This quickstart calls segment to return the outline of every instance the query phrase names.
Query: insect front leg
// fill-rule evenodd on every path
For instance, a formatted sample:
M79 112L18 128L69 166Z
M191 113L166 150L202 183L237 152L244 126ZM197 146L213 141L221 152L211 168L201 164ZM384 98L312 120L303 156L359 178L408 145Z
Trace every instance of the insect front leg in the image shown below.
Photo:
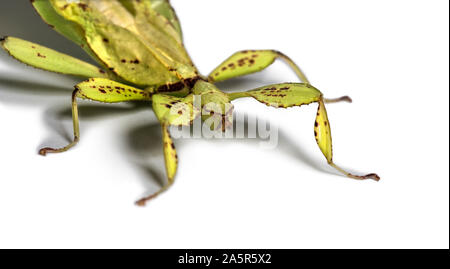
M224 81L229 79L254 73L261 71L271 65L277 59L283 59L294 71L302 82L309 84L309 81L298 65L287 56L279 51L271 50L244 50L235 53L227 59L211 72L208 77L211 82L217 82Z
M238 77L258 72L263 70L273 64L276 59L280 59L287 63L303 83L310 84L309 80L299 66L289 57L280 51L272 50L246 50L237 52L231 56L210 73L208 77L211 82L219 82ZM343 101L352 103L351 97L346 96L333 99L324 99L326 103L334 103Z
M103 78L92 78L77 85L76 85L72 95L72 117L73 121L74 137L73 141L66 146L61 148L56 148L46 147L39 150L39 154L44 156L48 153L59 153L67 151L78 143L80 138L79 121L78 113L77 98L88 99L94 101L109 103L114 103L130 101L150 101L152 93L147 91L142 90Z

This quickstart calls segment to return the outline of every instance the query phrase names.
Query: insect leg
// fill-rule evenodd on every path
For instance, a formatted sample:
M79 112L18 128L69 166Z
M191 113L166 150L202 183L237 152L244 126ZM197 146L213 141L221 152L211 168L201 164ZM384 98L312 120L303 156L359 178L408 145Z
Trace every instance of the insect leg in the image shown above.
M280 59L287 63L303 83L310 84L310 83L306 76L299 66L289 57L281 52L274 50L244 50L236 53L231 56L210 73L208 77L211 82L219 82L238 77L258 72L263 70L273 64L276 59ZM350 97L346 96L333 99L325 99L325 103L334 103L344 101L351 102Z
M351 103L353 102L351 98L348 96L342 96L342 97L330 99L324 98L324 103L331 104L331 103L346 102Z
M76 101L79 91L79 89L75 89L72 94L72 116L73 122L74 138L72 142L66 146L61 148L56 148L46 147L39 150L39 154L44 156L48 153L59 153L64 152L68 150L74 146L79 142L80 134L79 129L78 108L77 103L77 99Z
M100 102L109 103L114 103L130 101L151 101L152 92L142 90L107 79L101 78L92 78L75 86L72 96L72 113L74 133L74 140L68 145L62 148L53 148L47 147L40 150L38 153L45 156L48 153L60 153L68 150L77 144L80 138L78 113L77 98L87 99Z
M271 65L277 59L283 59L293 70L302 82L309 83L307 78L298 65L287 56L279 51L271 50L245 50L237 52L231 56L210 73L209 78L211 82L217 82L224 81L229 79L254 73L261 71Z
M145 206L146 202L156 197L167 190L173 185L178 163L178 158L174 144L171 137L168 129L169 125L163 123L162 126L163 143L163 147L165 162L167 177L168 181L166 185L161 189L155 193L141 199L135 203L140 206Z
M228 94L231 100L246 97L252 97L261 102L269 106L280 108L284 108L304 105L314 103L318 103L319 105L314 128L315 138L320 149L330 165L345 175L351 178L360 180L369 179L380 180L379 176L375 174L369 174L362 176L352 174L347 172L338 166L333 161L332 144L331 131L324 100L321 92L309 84L299 83L286 83L282 84L269 85L245 92L237 92Z
M352 174L346 171L338 166L333 162L332 141L330 124L328 118L326 109L322 97L318 102L319 104L315 122L314 131L316 141L320 149L327 160L328 164L333 167L340 172L350 178L361 180L372 179L377 181L381 179L378 175L373 173L362 176Z
M187 126L191 125L194 119L200 115L200 108L194 107L194 97L193 93L183 98L176 97L163 94L154 94L152 98L153 105L153 109L162 127L163 148L167 179L167 184L160 190L156 193L143 198L136 202L136 205L143 206L150 200L169 189L173 185L178 163L178 158L174 144L169 131L169 126Z

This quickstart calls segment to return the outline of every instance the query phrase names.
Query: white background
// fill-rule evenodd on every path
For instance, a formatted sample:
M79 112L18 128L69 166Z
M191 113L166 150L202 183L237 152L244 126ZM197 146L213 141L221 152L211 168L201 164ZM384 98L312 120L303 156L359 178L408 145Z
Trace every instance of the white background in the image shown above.
M216 141L198 140L176 140L180 161L176 183L172 189L143 208L134 205L135 200L158 189L159 182L164 175L160 130L150 108L80 102L81 118L81 143L65 154L42 157L36 154L39 147L65 145L71 136L70 99L72 87L79 80L37 70L21 65L0 51L0 247L5 248L252 248L449 248L449 242L449 70L448 1L383 1L338 1L172 0L183 25L186 47L202 73L206 74L233 52L243 49L278 49L293 58L304 69L312 83L330 98L350 94L355 103L329 105L328 110L333 132L335 162L357 173L377 172L383 179L379 182L359 182L343 177L327 166L314 141L313 126L316 105L286 110L275 110L251 100L239 100L234 104L238 113L251 113L269 119L280 126L279 147L271 150L262 149L256 139ZM81 50L55 33L38 18L26 0L0 2L0 33L21 37L86 59ZM218 85L223 89L248 89L265 84L297 80L283 63L277 63L262 73Z

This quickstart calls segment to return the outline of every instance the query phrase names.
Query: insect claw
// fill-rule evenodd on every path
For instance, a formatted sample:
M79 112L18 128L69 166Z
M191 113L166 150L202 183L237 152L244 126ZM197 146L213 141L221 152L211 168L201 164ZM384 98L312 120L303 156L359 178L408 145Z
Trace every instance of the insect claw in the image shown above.
M171 180L169 180L169 184L167 185L157 192L153 194L143 198L135 202L136 205L141 207L145 206L147 202L153 199L158 196L162 193L164 192L172 185Z
M378 182L381 178L376 174L374 173L368 174L364 176L361 176L350 174L348 172L347 176L354 179L360 180L364 180L371 179Z
M364 176L354 175L349 173L343 172L349 177L358 180L366 180L371 179L378 182L381 178L376 174L374 173L368 174Z
M77 136L73 139L75 140L68 145L62 148L54 148L46 147L39 150L39 154L46 157L47 153L60 153L64 152L68 150L78 143L79 139Z
M370 174L369 174L365 176L363 176L367 179L372 179L376 181L379 181L381 179L377 174L373 173L372 173Z
M346 102L351 103L354 101L348 96L342 96L342 97L331 99L324 99L325 103L329 103Z
M345 101L351 103L354 101L350 98L352 97L346 96L344 96L340 98L341 101Z
M148 197L143 198L135 202L136 205L142 207L146 206L147 201L148 201L156 197L159 193L157 193Z
M50 148L46 147L48 148L43 148L39 150L39 155L46 156L47 154L47 152L51 152L55 150L52 148Z
M146 200L145 199L141 199L141 200L135 202L135 204L142 207L146 205Z
M364 176L355 175L347 172L332 162L328 163L337 170L348 177L351 178L358 180L364 180L371 179L375 181L379 181L381 179L377 174L373 173L368 174Z

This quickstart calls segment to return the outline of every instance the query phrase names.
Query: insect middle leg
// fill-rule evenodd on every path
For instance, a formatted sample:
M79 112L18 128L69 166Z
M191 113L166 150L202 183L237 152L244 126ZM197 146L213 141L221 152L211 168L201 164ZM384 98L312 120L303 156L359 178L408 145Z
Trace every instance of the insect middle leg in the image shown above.
M336 165L333 160L332 140L330 124L324 103L325 103L321 92L309 84L299 83L284 83L280 84L270 85L244 92L238 92L230 93L229 96L231 100L247 97L252 97L260 102L273 107L278 107L285 108L305 105L306 104L317 103L319 104L314 127L314 135L317 143L322 153L327 160L328 164L340 172L348 177L359 180L372 179L377 181L381 178L378 175L373 173L365 175L356 175L348 172Z

